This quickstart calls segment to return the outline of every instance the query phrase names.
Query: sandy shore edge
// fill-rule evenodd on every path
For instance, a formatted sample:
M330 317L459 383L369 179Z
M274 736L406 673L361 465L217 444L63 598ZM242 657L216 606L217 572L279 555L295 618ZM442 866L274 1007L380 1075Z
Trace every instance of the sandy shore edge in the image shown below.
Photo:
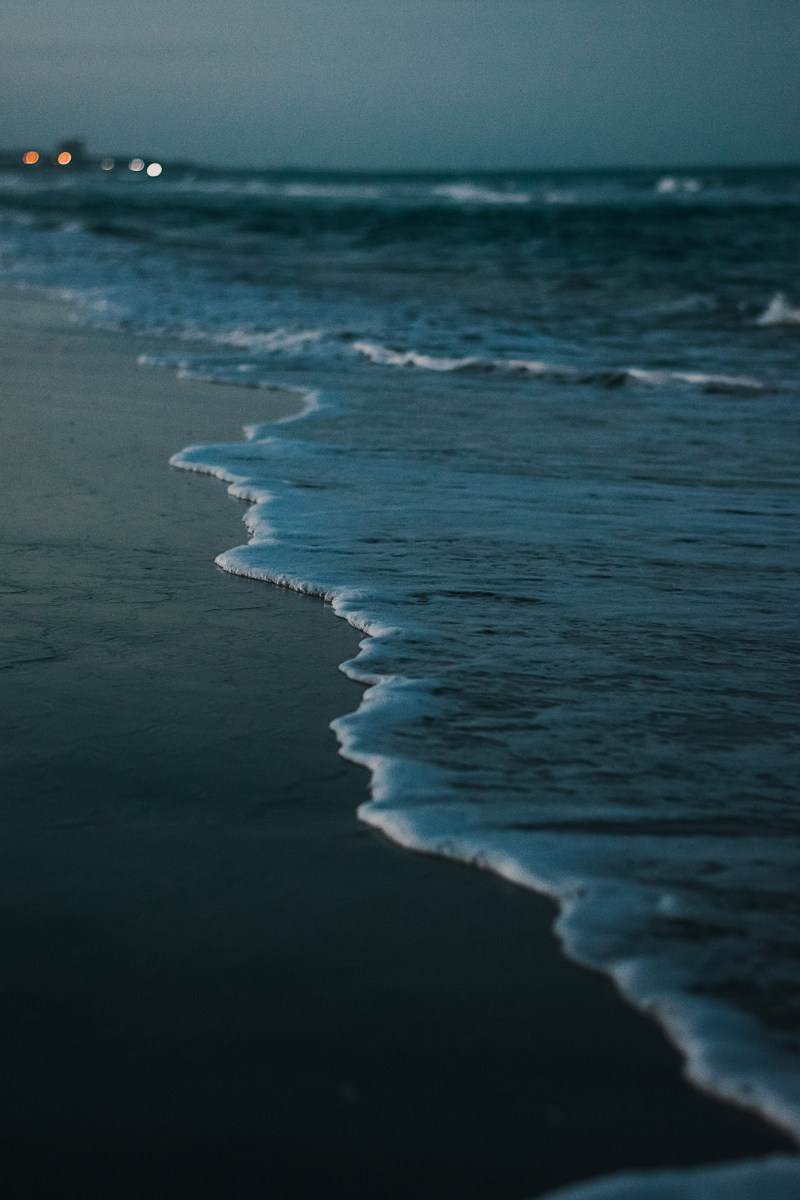
M11 503L5 526L3 701L5 957L14 967L4 1003L9 1195L44 1196L66 1170L90 1194L214 1195L341 1196L524 1197L607 1171L744 1157L787 1147L781 1136L749 1117L699 1096L681 1080L679 1059L648 1021L624 1007L609 983L565 962L550 935L553 906L483 874L404 854L356 823L355 808L366 795L366 774L338 757L328 722L357 704L360 690L335 669L355 652L358 636L319 601L222 573L211 565L215 553L245 539L234 506L212 483L166 467L169 456L187 444L239 439L241 426L296 413L296 393L222 387L135 366L148 340L79 328L65 305L44 296L4 290L0 296L4 402L2 464Z

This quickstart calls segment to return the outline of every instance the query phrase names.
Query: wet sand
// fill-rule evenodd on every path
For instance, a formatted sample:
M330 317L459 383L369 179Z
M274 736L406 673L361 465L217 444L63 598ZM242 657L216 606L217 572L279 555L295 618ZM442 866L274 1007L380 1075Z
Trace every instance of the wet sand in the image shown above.
M188 382L134 365L147 341L78 329L60 303L0 292L3 397L0 453L4 482L2 598L2 938L3 1193L32 1199L77 1190L84 1196L523 1199L570 1181L625 1167L719 1161L788 1147L784 1137L751 1117L701 1096L682 1081L678 1056L648 1021L625 1007L607 981L564 961L550 933L552 905L479 872L405 853L355 821L367 787L366 773L338 757L328 721L358 704L360 689L335 669L356 651L358 636L318 600L225 574L213 565L214 554L244 540L241 510L217 482L167 468L168 456L189 443L237 439L242 424L286 414L297 402L286 394Z

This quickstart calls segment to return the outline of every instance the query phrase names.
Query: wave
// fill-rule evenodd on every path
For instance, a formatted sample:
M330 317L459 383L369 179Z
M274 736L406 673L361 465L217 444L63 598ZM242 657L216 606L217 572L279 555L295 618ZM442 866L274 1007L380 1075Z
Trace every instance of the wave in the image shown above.
M514 205L530 203L533 198L532 192L524 191L498 190L468 182L461 182L441 185L433 189L433 195L450 200L457 204L486 204L497 205L510 204Z
M757 319L756 324L763 327L786 325L800 325L800 308L792 308L784 294L779 292L774 295L764 312Z
M386 195L385 189L376 186L349 184L294 183L284 185L280 190L280 194L293 198L324 199L366 201L379 200Z
M625 367L619 368L582 368L542 361L506 359L483 359L477 356L451 357L429 355L413 350L397 350L375 343L359 341L354 343L353 349L375 364L397 367L410 367L439 372L482 373L500 372L509 375L565 384L591 385L612 388L633 384L656 388L680 385L696 388L707 393L729 394L763 392L767 386L754 377Z
M658 180L655 186L655 191L661 195L696 194L702 190L702 185L700 181L694 178L688 177L664 176Z
M487 825L484 814L453 810L435 799L445 789L433 773L424 787L430 799L409 805L408 768L394 778L395 763L368 752L369 724L364 737L360 712L332 723L345 756L371 769L373 798L358 809L358 817L407 849L472 865L557 901L561 913L554 928L568 958L611 976L623 996L657 1021L686 1057L686 1075L701 1088L729 1102L759 1113L800 1141L800 1084L795 1071L773 1047L757 1020L700 991L685 965L673 962L645 940L638 955L622 950L626 935L643 934L649 921L669 916L696 926L702 937L702 918L677 904L669 893L634 882L642 864L668 861L669 845L664 837L632 836L624 840L631 882L613 878L619 867L620 836L582 833L578 823L564 833L547 826L539 830ZM698 873L709 860L736 854L736 846L723 847L720 838L684 838L680 847L683 865L694 856ZM791 868L774 861L774 870L790 877Z
M245 349L251 352L261 354L285 353L294 354L320 342L330 335L329 331L321 329L294 330L282 328L266 331L244 328L239 328L222 333L214 334L209 339L216 344Z
M595 797L587 812L554 802L552 813L540 800L524 819L505 809L471 801L448 767L393 750L386 729L409 728L409 715L434 721L442 703L439 683L387 669L398 646L420 638L427 664L432 643L425 628L414 629L391 594L391 578L383 574L361 587L352 558L362 543L381 541L379 508L370 508L366 536L353 521L350 493L370 469L370 456L344 445L279 439L264 425L248 428L244 444L189 447L172 458L172 466L213 475L229 484L229 494L253 502L245 518L250 542L218 556L217 564L230 572L275 583L326 599L349 624L369 635L356 658L341 669L368 688L357 711L332 722L344 756L366 766L371 771L371 799L358 809L359 818L409 849L470 864L555 899L561 911L555 930L570 958L605 972L633 1004L655 1018L687 1057L687 1075L704 1089L763 1116L800 1138L800 1086L795 1069L761 1022L729 1001L727 992L697 986L718 948L724 972L729 970L731 947L728 910L717 906L717 892L725 899L726 871L737 872L738 886L762 894L771 937L780 937L770 905L791 893L794 849L791 839L775 837L770 829L744 838L714 818L707 828L695 819L664 829L646 811L604 808ZM589 1197L666 1196L789 1196L798 1176L798 1161L787 1157L731 1168L635 1176L638 1193L624 1176L589 1186L608 1190L585 1194ZM389 494L391 534L405 547L398 516L409 502L383 456L379 468L381 489ZM454 504L459 513L469 512L470 539L481 540L475 506L465 503L462 475L455 480ZM693 879L703 876L705 894L687 896L669 873L674 868ZM681 959L663 939L668 925L688 928ZM443 597L462 597L469 609L473 592L446 592ZM499 580L489 602L495 609L503 598ZM480 476L484 506L490 502L485 476ZM445 523L434 540L438 546L451 529ZM461 626L464 609L445 619ZM334 485L333 513L325 481ZM442 491L442 516L446 516L447 488ZM426 572L417 566L412 577L428 579ZM735 907L734 923L744 919ZM495 661L482 665L497 672Z

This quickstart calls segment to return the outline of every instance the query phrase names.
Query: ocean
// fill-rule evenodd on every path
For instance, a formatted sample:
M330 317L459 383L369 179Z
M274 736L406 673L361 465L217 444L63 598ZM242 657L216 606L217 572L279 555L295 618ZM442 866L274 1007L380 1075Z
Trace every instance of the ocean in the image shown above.
M344 755L370 768L373 792L358 816L406 847L466 862L553 897L561 908L556 930L568 956L612 976L624 996L656 1018L683 1052L695 1083L800 1135L800 864L798 673L800 306L800 169L383 175L181 169L153 178L129 172L0 173L0 281L70 297L83 323L165 338L165 354L141 355L141 366L252 389L253 423L236 443L175 448L173 466L215 475L249 505L246 540L216 559L224 569L324 597L365 636L359 655L341 669L369 686L358 709L333 723ZM796 1196L800 1169L789 1160L685 1173L671 1181L669 1196ZM278 424L259 424L259 387L294 388L301 416ZM657 1175L603 1184L602 1197L666 1195Z

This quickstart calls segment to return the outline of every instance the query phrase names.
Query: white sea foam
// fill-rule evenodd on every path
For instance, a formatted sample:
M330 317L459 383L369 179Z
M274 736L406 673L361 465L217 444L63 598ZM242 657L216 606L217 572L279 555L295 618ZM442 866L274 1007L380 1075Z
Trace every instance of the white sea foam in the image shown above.
M561 909L556 930L571 958L605 971L632 1002L656 1018L687 1057L687 1073L701 1086L800 1136L800 1082L796 1064L764 1024L726 999L726 974L731 968L733 921L753 939L792 937L779 929L774 907L792 892L796 857L793 842L767 833L743 837L721 825L674 810L668 779L664 801L638 805L630 798L614 803L619 784L606 796L577 797L568 758L561 784L530 778L542 796L518 795L481 768L468 786L462 767L447 767L444 749L426 760L424 746L436 743L435 730L459 722L450 711L451 654L478 655L472 670L489 671L499 681L505 736L514 746L513 700L502 687L520 667L511 610L510 659L481 657L479 623L471 633L475 646L468 649L463 632L487 595L494 611L520 587L513 544L504 552L500 529L534 517L513 481L494 494L501 480L440 471L435 498L420 500L419 487L431 488L431 474L379 454L379 466L355 444L286 440L261 425L250 427L244 445L194 447L174 457L173 464L225 478L233 495L254 502L245 519L252 541L217 558L225 569L323 597L353 626L371 635L345 672L370 686L358 710L333 722L344 754L372 771L371 799L360 807L358 817L408 848L469 863L555 898ZM583 697L569 702L585 712L576 716L549 701L534 723L540 735L585 758L572 740L573 721L602 724L604 770L612 769L616 727L624 732L631 713L618 712L608 691L603 713L591 703L593 682L585 675L593 655L587 646L579 667ZM460 581L456 550L450 570L437 584L435 562L455 537L477 546L492 531L493 591L483 592L477 561ZM550 555L559 556L581 510L574 477L565 492L567 525L558 517L555 493L547 503ZM383 405L381 445L402 419L402 404ZM428 595L442 591L441 634L433 638ZM749 890L766 901L765 909L740 910L735 889ZM569 661L560 647L550 689L558 693ZM646 538L671 539L665 510ZM334 428L364 429L360 417L348 421L330 408ZM432 673L415 677L396 668L409 657ZM465 487L479 487L480 503L465 503ZM362 575L356 548L366 543L367 576ZM412 580L424 588L423 608L418 608ZM704 387L710 377L690 375L683 381ZM492 637L497 642L501 619L492 611ZM703 879L703 892L695 896L686 882ZM595 498L586 510L595 523L600 512ZM703 932L697 940L682 935L683 926ZM657 702L676 705L681 689ZM379 345L378 356L404 355ZM492 413L494 427L512 415ZM507 560L510 572L504 585L500 564ZM453 759L457 764L470 744L465 741ZM482 737L493 735L490 715ZM743 757L736 772L750 770Z
M756 324L765 327L783 325L800 325L800 308L792 307L784 294L779 292L774 295L764 312L757 319Z
M311 344L320 342L326 335L326 330L312 329L299 331L281 328L266 331L242 328L230 330L213 336L212 340L217 344L241 348L260 354L270 354L278 352L295 353L304 349Z
M359 808L359 817L405 847L487 869L518 885L553 897L562 909L555 928L569 958L602 970L614 979L623 995L656 1019L686 1056L688 1074L698 1085L729 1101L762 1114L800 1141L800 1082L796 1065L777 1052L759 1022L707 997L693 995L693 976L686 967L650 950L648 956L630 957L632 948L623 935L645 925L648 914L669 913L671 918L698 921L697 911L671 912L677 899L662 889L619 880L620 838L583 835L577 822L571 835L487 827L485 813L465 805L406 803L403 782L392 779L392 763L377 763L346 738L343 753L379 771L375 798ZM629 870L650 860L663 862L667 847L664 839L639 836L626 840ZM693 849L700 869L710 855L725 857L723 846L680 847L683 867ZM787 878L787 861L772 863L777 875ZM794 847L789 847L785 857L794 862Z
M371 362L381 365L399 367L410 367L439 372L500 372L560 383L588 384L611 387L632 383L652 387L666 387L684 385L710 392L759 392L765 389L764 383L752 377L708 373L632 368L579 367L534 360L512 359L485 359L475 356L452 357L431 355L414 350L398 350L375 343L356 341L352 347Z
M689 177L663 176L656 184L655 191L661 195L690 194L694 194L700 191L702 186L699 180Z
M677 383L684 383L708 391L733 392L740 391L744 392L763 391L765 386L762 382L752 377L692 372L643 370L636 368L628 368L627 373L633 381L653 386L667 386Z
M328 199L344 200L367 201L379 199L383 194L383 188L361 184L332 184L292 183L285 185L281 190L285 196L299 198Z
M449 357L437 356L421 353L414 350L401 351L373 343L358 341L353 344L353 349L371 361L378 364L402 367L411 366L423 369L444 372L464 370L485 365L486 369L493 369L494 363L484 363L478 358L473 356L463 357Z
M531 193L527 192L508 190L500 190L466 181L459 183L453 183L434 187L433 191L435 196L449 199L457 204L470 205L480 204L497 205L517 205L529 203L532 198Z

